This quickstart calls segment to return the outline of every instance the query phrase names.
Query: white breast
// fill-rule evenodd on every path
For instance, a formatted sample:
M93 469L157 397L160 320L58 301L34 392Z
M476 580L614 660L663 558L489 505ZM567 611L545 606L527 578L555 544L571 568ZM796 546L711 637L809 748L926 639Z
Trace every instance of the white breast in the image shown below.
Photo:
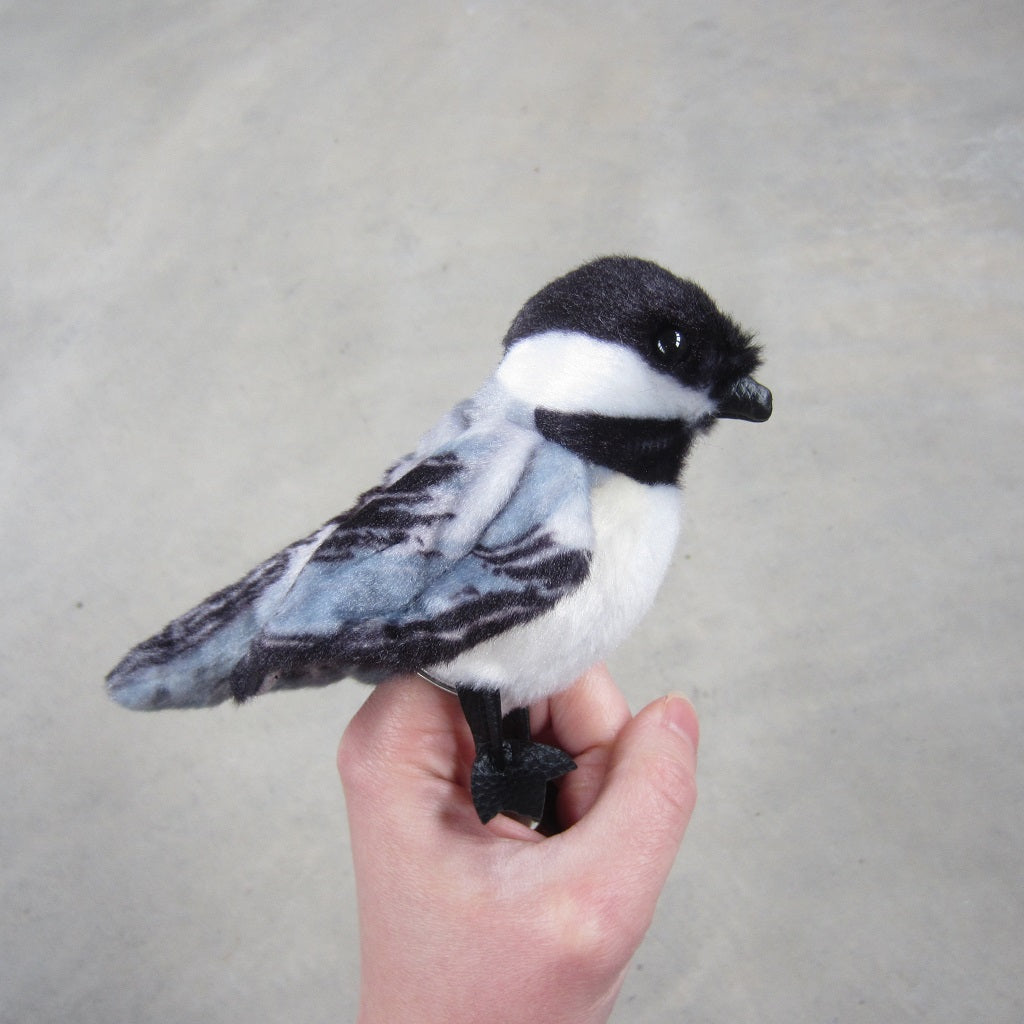
M650 607L670 563L678 535L681 515L680 493L674 485L644 485L618 473L597 469L591 498L595 541L589 577L579 588L541 617L482 643L443 666L430 667L430 674L451 683L469 683L501 690L505 709L526 705L566 688L590 665L606 656L627 637Z

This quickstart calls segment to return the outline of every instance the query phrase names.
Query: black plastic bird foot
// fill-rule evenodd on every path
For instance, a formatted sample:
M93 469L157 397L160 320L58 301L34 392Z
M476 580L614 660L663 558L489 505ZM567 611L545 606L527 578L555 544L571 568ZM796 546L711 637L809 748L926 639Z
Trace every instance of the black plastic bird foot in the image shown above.
M575 769L576 765L568 755L555 747L531 742L528 709L517 709L502 718L500 696L496 691L459 687L458 693L465 717L473 734L476 752L471 778L471 794L479 819L485 823L502 812L536 823L543 818L548 783Z
M575 769L576 765L569 756L557 748L537 743L521 744L504 740L502 747L504 766L499 768L488 751L479 752L473 764L471 779L471 795L480 820L485 823L502 812L536 823L543 818L548 783Z

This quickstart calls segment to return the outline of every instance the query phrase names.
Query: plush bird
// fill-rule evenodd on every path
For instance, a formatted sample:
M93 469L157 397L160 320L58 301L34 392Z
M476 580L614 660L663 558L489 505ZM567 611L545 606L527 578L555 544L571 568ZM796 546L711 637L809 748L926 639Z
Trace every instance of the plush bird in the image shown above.
M376 684L396 673L415 672L457 694L476 743L470 793L482 822L502 811L535 820L541 817L547 784L575 767L566 753L530 740L528 705L568 687L589 665L609 654L634 628L654 600L675 548L680 522L679 478L694 440L724 417L764 422L771 413L771 393L751 377L761 359L752 339L699 288L649 261L619 256L597 259L548 284L524 305L504 337L504 357L479 392L453 409L355 505L212 596L128 653L106 678L111 697L127 707L144 710L207 706L279 689L324 684L349 676Z

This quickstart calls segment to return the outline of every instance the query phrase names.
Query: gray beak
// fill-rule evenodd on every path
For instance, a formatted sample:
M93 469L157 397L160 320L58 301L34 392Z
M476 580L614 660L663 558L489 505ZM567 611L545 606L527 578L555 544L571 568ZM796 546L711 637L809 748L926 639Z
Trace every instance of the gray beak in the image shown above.
M769 389L760 384L750 377L745 377L738 380L729 393L720 402L716 414L718 418L740 419L752 422L765 422L772 414L772 395Z

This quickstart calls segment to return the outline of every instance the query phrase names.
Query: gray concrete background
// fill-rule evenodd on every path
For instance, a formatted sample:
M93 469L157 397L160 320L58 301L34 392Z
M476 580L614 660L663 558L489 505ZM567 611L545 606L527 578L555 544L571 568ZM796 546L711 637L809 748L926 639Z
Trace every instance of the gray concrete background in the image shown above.
M322 1022L351 1019L356 1006L357 936L343 805L333 766L335 742L365 693L352 684L199 713L132 715L106 702L100 680L124 651L186 607L342 508L452 402L471 392L496 362L498 341L520 302L550 278L598 253L633 251L698 279L764 343L777 414L765 427L726 423L695 454L687 480L689 531L656 611L611 665L635 708L672 687L692 693L702 717L701 799L690 835L616 1010L616 1021L1014 1022L1024 1020L1024 758L1021 751L1024 183L1021 4L885 3L465 3L21 2L0 5L0 352L3 622L0 1016L4 1022ZM524 992L524 1020L544 1019Z

